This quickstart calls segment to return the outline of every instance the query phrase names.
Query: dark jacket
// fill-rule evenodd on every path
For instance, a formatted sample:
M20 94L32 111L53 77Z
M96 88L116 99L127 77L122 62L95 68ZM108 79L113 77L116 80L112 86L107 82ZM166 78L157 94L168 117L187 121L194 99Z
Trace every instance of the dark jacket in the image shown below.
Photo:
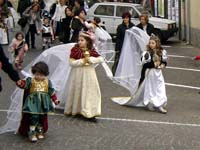
M19 80L20 78L18 72L15 70L14 69L12 65L13 64L10 64L8 59L5 54L1 45L0 46L0 61L2 64L2 70L6 73L7 73L11 80L15 81L15 82Z
M130 28L134 26L136 26L131 22L130 22L128 27L123 23L119 25L118 25L117 29L116 44L115 50L119 52L120 54L123 44L125 35L125 31Z
M147 33L150 37L152 33L156 35L156 31L153 25L149 23L147 23ZM143 30L143 27L141 23L137 25L137 27Z
M70 36L71 32L70 34L71 29L70 24L71 26L71 22L73 17L69 16L65 16L67 17L63 19L62 22L62 26L64 30L64 43L69 43L70 41L69 42L70 38Z
M86 26L83 24L82 23L80 20L81 19L79 19L75 17L74 17L72 21L72 25L71 28L73 30L73 34L71 40L71 42L77 42L78 40L79 32L85 30L86 30Z
M30 5L31 7L31 1L29 0L19 0L18 3L18 5L17 12L20 13L21 17L22 15L22 14Z

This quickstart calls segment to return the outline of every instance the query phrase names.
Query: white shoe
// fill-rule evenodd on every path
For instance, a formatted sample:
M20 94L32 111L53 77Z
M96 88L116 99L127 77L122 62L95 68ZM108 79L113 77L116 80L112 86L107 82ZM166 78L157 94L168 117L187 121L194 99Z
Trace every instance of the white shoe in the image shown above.
M40 139L44 139L44 135L42 134L37 134L37 138Z
M158 111L161 113L166 114L167 112L166 108L165 110L161 105L159 108L158 106Z
M29 138L30 141L33 142L37 142L38 139L37 139L36 135L30 135Z

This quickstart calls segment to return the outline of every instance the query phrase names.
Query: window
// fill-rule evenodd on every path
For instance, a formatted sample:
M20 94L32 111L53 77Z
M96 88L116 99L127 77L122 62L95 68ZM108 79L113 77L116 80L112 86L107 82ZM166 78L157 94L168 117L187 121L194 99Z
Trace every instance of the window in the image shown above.
M132 18L138 18L139 16L137 12L136 12L134 8L126 6L117 6L116 15L116 16L121 17L122 17L122 14L126 12L129 12L131 14Z
M109 16L113 16L114 14L114 6L108 5L99 5L94 12L95 15L100 15Z

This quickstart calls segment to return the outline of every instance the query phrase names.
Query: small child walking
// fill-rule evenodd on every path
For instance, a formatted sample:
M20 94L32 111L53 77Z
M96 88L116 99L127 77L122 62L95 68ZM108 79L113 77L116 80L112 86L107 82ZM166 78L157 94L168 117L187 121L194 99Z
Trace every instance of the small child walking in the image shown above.
M50 22L49 18L45 17L44 17L43 21L42 30L42 36L43 46L42 48L44 51L47 45L49 49L51 47L51 43L53 39L54 40L53 28L52 27L50 23Z
M15 37L12 41L12 42L9 47L9 51L11 52L13 61L16 68L20 70L22 69L22 65L24 58L24 57L28 50L28 46L25 41L24 36L22 32L17 32L19 33L16 33Z
M44 133L47 132L48 126L47 118L47 114L54 111L54 109L52 101L56 104L54 105L60 104L58 100L51 82L47 77L49 73L49 70L47 64L41 61L37 63L33 66L31 72L32 70L33 77L29 77L25 80L21 80L17 82L17 85L21 88L25 89L25 91L22 109L22 118L20 126L18 130L20 134L24 135L28 135L31 142L35 142L39 139L43 139L44 137Z

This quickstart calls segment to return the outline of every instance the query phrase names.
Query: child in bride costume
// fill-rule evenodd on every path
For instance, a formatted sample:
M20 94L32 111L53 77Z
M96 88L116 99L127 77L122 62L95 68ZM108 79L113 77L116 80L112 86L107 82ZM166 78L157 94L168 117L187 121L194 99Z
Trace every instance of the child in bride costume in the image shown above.
M167 113L164 107L165 107L167 103L167 99L164 79L162 73L162 69L166 66L167 62L167 54L165 50L161 46L159 38L155 36L150 37L146 34L139 30L136 30L134 27L126 31L125 40L122 50L122 55L120 58L119 64L117 68L116 74L114 78L117 83L126 88L130 91L131 97L122 98L120 97L116 97L112 98L113 101L121 105L133 106L138 107L146 107L152 111L156 110L162 113ZM147 44L147 49L146 47Z

